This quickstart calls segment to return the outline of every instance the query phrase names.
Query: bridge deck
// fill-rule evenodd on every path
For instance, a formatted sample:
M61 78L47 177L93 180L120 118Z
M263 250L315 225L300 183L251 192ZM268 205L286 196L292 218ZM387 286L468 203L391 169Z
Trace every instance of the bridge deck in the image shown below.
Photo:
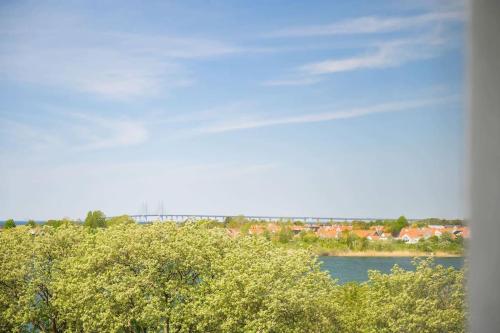
M319 217L297 216L244 216L246 219L254 221L279 222L285 222L289 221L293 222L316 223L352 222L355 221L368 222L385 219L381 218L364 217L362 218L350 217ZM129 215L138 222L168 221L181 222L188 220L211 220L220 222L224 222L228 218L236 216L224 215L191 214L139 214L135 215ZM416 219L408 219L408 221L416 221Z

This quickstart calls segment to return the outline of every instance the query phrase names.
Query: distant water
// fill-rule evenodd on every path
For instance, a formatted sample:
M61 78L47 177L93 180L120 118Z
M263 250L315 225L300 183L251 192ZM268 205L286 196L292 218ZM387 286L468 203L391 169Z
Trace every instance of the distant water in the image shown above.
M28 220L15 220L15 224L18 225L24 225L28 223ZM38 224L42 224L46 222L47 221L34 221ZM5 222L6 221L0 221L0 226L3 226Z
M377 270L386 273L390 273L391 268L396 264L400 266L401 268L414 271L415 267L412 265L413 257L337 257L323 256L319 258L322 262L322 269L328 271L333 278L338 279L338 283L342 284L353 281L363 282L368 280L368 270ZM464 264L464 257L453 257L451 258L435 258L433 263L449 267L453 267L460 270Z

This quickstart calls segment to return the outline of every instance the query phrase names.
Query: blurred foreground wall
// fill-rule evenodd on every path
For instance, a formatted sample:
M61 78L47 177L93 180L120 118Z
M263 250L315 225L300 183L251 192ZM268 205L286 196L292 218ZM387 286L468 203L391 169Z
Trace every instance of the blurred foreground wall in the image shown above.
M500 332L500 0L472 0L470 4L469 65L469 120L470 196L471 246L469 250L470 265L469 282L471 313L471 332L483 333L488 332Z

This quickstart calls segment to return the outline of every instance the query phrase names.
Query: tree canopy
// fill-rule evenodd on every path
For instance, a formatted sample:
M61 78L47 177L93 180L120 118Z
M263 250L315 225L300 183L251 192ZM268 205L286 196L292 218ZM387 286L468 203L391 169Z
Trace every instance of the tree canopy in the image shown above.
M102 211L99 210L95 211L89 211L84 222L84 226L92 228L102 228L106 227L106 217L105 215Z
M4 230L0 236L0 331L13 332L37 331L51 332L314 332L464 332L464 302L463 273L422 262L414 273L395 268L392 274L371 273L369 283L339 285L325 272L321 271L317 258L305 250L278 247L263 237L248 236L233 238L223 229L202 222L179 225L171 223L140 225L133 223L118 223L108 228L91 229L72 224L63 224L56 228L48 226L32 229L25 226Z
M15 228L16 226L15 221L13 219L9 219L5 221L4 224L3 228L6 229Z
M385 225L391 233L394 236L398 235L401 230L409 225L408 221L405 216L400 216L397 220L387 221L386 221Z
M37 227L35 226L37 225L36 222L33 220L31 219L27 221L26 226L30 227L31 228Z
M106 221L105 225L109 227L110 226L112 226L124 224L134 224L136 223L134 219L127 215L120 215L122 216L118 216L110 218Z

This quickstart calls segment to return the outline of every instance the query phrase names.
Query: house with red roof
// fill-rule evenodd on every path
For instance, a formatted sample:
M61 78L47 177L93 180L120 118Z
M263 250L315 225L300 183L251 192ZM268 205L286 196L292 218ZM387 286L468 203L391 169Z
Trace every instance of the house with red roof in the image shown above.
M241 233L239 229L235 228L230 228L226 229L226 231L230 237L234 237L232 238L239 236Z
M398 238L403 241L412 244L417 243L421 239L427 239L433 236L440 237L445 233L450 231L445 228L441 226L435 227L437 226L428 226L430 227L418 228L414 228L408 227L401 230Z
M446 227L446 231L448 232L454 237L460 236L464 238L464 239L468 239L470 236L470 231L468 227L464 226L449 226L451 227Z
M390 233L380 232L381 233L376 232L372 234L368 236L367 235L367 239L371 241L379 241L377 240L384 241L389 240L391 236Z
M322 226L324 227L319 227L316 232L317 236L321 238L338 238L338 233L335 227L331 226Z
M248 231L250 235L259 235L263 234L265 230L264 226L260 225L251 225Z
M267 230L272 233L277 233L281 230L281 226L275 223L268 223L267 226Z
M424 239L425 238L425 234L423 230L419 228L412 228L406 227L401 230L398 238L403 241L410 244L414 244L418 242L420 239Z
M320 238L338 238L342 237L342 233L345 232L349 232L353 230L352 226L348 225L333 225L331 226L323 226L319 227L316 233Z
M303 226L297 225L294 225L290 226L290 229L294 235L298 235L301 232L305 230L305 227Z
M370 236L375 234L375 232L371 230L352 230L352 233L357 236L361 238L368 238Z

